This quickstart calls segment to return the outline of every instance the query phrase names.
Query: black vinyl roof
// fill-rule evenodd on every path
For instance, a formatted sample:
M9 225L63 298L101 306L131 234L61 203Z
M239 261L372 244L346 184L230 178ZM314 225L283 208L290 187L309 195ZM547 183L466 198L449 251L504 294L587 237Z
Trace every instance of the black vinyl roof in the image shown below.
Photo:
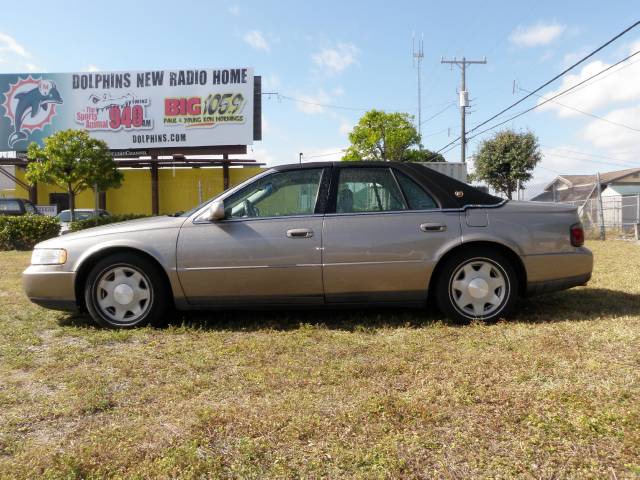
M272 169L279 171L300 169L332 167L337 168L351 168L355 167L364 168L391 168L396 169L404 173L420 184L426 190L436 197L442 208L463 208L469 206L483 206L496 205L502 203L503 199L484 192L444 174L438 172L420 163L389 162L377 161L341 162L314 162L299 164L292 164L276 166Z

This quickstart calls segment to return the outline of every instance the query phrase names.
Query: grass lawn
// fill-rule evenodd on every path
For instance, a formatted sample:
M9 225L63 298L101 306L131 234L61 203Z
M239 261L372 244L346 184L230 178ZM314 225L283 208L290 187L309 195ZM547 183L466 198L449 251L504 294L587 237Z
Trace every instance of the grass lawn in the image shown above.
M522 301L518 318L493 325L475 324L461 328L447 323L436 313L391 310L216 313L189 315L168 328L112 331L96 328L84 318L45 310L33 305L23 296L19 275L30 259L28 252L0 252L0 478L263 478L268 477L351 478L639 478L640 474L640 245L626 242L590 242L596 261L594 277L589 286Z

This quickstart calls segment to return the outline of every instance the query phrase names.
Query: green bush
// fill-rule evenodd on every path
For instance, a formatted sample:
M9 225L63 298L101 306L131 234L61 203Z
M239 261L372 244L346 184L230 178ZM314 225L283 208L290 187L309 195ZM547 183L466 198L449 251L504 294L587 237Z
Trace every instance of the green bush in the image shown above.
M70 231L73 232L83 230L89 228L130 220L148 217L150 215L138 214L123 214L119 215L114 215L106 217L98 217L72 222L70 225Z
M34 245L40 242L58 236L60 229L60 225L58 221L55 217L28 214L23 216L0 216L0 250L27 250L33 248Z

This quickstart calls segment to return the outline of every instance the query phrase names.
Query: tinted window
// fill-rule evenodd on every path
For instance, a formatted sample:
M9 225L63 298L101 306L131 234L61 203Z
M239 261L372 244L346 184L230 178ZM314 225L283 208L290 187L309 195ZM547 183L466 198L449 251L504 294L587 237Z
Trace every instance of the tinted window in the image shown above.
M19 202L16 200L0 199L0 211L9 212L20 212L21 210Z
M35 207L31 203L27 202L25 202L24 205L24 207L27 213L36 213L37 211Z
M438 206L434 199L421 187L414 181L405 175L397 171L394 172L411 210L417 210L438 208Z
M339 174L338 190L335 210L339 213L351 213L385 211L402 210L406 209L403 198L396 181L388 168L341 168Z
M225 200L225 209L227 218L254 217L271 217L297 215L309 215L314 213L317 195L323 170L319 168L272 173L248 185Z

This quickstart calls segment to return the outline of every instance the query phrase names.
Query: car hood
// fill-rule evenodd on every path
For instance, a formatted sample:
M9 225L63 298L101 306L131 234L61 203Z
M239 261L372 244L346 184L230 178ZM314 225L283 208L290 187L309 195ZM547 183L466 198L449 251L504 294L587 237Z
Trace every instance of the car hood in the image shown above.
M150 230L178 228L186 221L186 217L159 216L125 221L97 227L90 228L76 232L66 234L60 237L48 240L37 245L39 248L63 247L66 242L85 238L126 233L136 231L136 232Z

